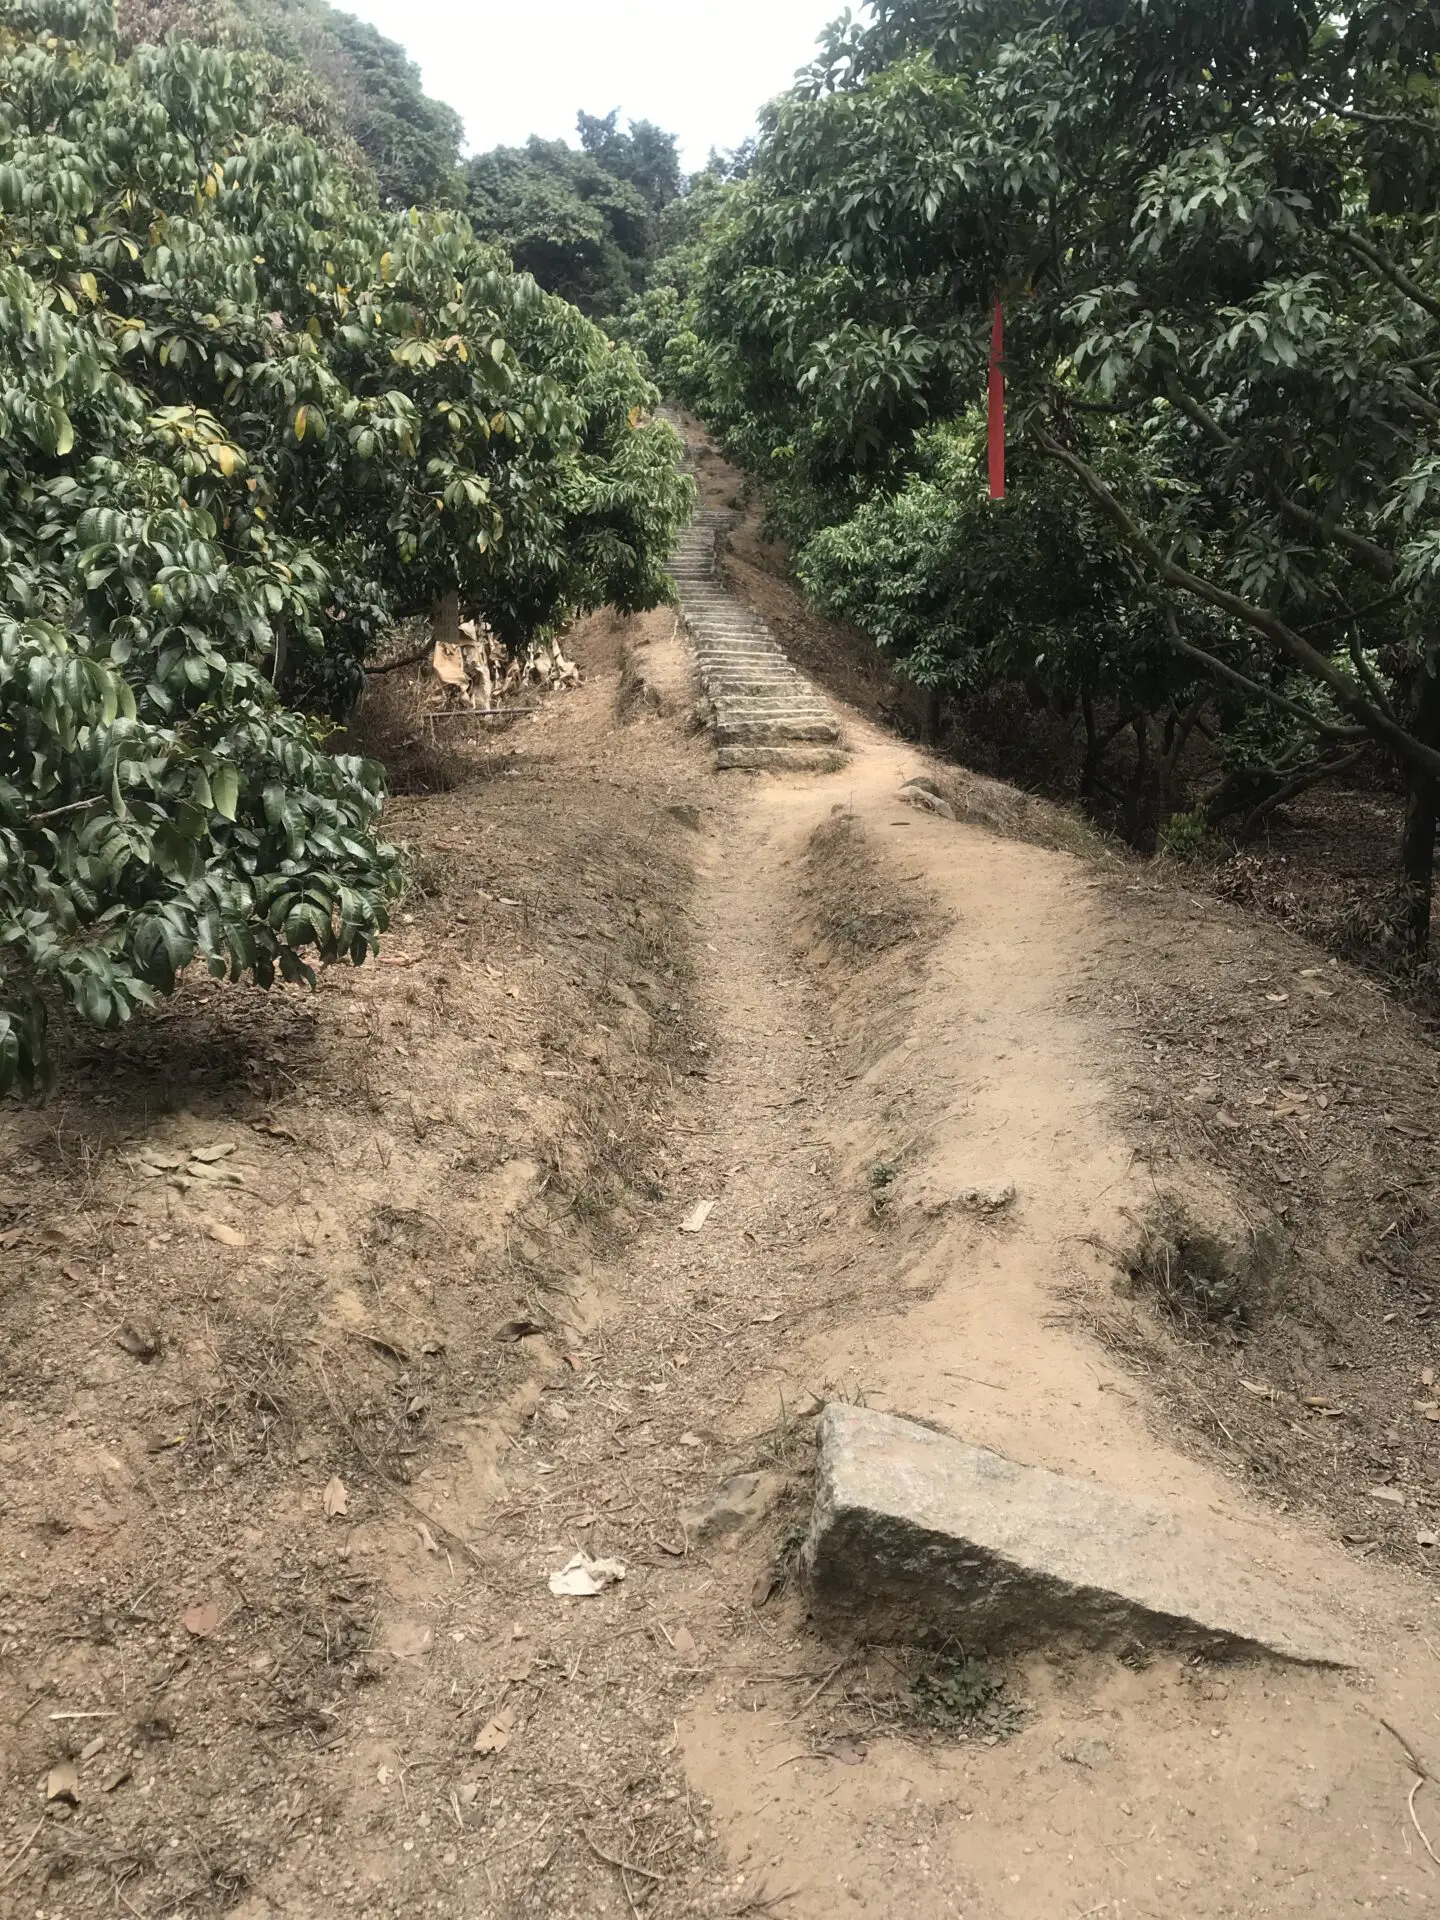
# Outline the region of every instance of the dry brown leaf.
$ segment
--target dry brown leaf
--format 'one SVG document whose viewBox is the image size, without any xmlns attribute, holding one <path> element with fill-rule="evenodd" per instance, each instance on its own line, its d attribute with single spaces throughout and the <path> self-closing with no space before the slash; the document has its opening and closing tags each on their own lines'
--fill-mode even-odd
<svg viewBox="0 0 1440 1920">
<path fill-rule="evenodd" d="M 509 1708 L 498 1711 L 476 1736 L 472 1750 L 478 1754 L 491 1755 L 501 1752 L 508 1746 L 515 1722 L 515 1712 Z"/>
<path fill-rule="evenodd" d="M 515 1319 L 506 1322 L 496 1330 L 495 1338 L 501 1342 L 513 1343 L 525 1338 L 545 1334 L 549 1329 L 530 1319 Z"/>
<path fill-rule="evenodd" d="M 195 1637 L 209 1637 L 217 1631 L 221 1620 L 220 1608 L 214 1602 L 195 1604 L 182 1614 L 182 1626 Z"/>
<path fill-rule="evenodd" d="M 676 1654 L 684 1658 L 694 1658 L 698 1651 L 697 1644 L 689 1629 L 682 1625 L 677 1628 L 673 1636 L 673 1643 Z"/>
<path fill-rule="evenodd" d="M 192 1161 L 204 1163 L 211 1163 L 219 1161 L 234 1153 L 236 1149 L 234 1141 L 225 1141 L 210 1146 L 194 1149 L 189 1156 Z"/>
<path fill-rule="evenodd" d="M 51 1768 L 47 1776 L 46 1797 L 48 1801 L 66 1801 L 72 1804 L 78 1804 L 78 1773 L 74 1764 L 67 1760 Z"/>
<path fill-rule="evenodd" d="M 117 1344 L 130 1355 L 144 1363 L 148 1363 L 159 1354 L 161 1346 L 160 1336 L 157 1330 L 128 1321 L 123 1324 L 117 1337 Z"/>
<path fill-rule="evenodd" d="M 440 1547 L 431 1531 L 425 1523 L 417 1521 L 415 1525 L 423 1546 L 427 1552 L 437 1554 L 441 1551 Z"/>
<path fill-rule="evenodd" d="M 338 1476 L 332 1476 L 324 1488 L 323 1503 L 325 1514 L 330 1517 L 343 1516 L 348 1514 L 348 1491 Z"/>
<path fill-rule="evenodd" d="M 752 1586 L 751 1597 L 752 1608 L 757 1609 L 764 1607 L 775 1592 L 781 1583 L 778 1570 L 772 1566 L 763 1570 L 756 1578 Z"/>
<path fill-rule="evenodd" d="M 234 1248 L 244 1248 L 247 1243 L 245 1235 L 237 1229 L 223 1222 L 211 1222 L 208 1228 L 209 1237 L 221 1245 Z"/>
</svg>

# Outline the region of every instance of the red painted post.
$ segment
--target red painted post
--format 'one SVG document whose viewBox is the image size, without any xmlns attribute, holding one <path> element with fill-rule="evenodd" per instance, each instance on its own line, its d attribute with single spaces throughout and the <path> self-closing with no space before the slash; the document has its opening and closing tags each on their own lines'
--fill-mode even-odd
<svg viewBox="0 0 1440 1920">
<path fill-rule="evenodd" d="M 997 500 L 1005 497 L 1005 388 L 1003 366 L 1003 314 L 1001 302 L 997 295 L 994 306 L 988 392 L 988 456 L 990 497 Z"/>
</svg>

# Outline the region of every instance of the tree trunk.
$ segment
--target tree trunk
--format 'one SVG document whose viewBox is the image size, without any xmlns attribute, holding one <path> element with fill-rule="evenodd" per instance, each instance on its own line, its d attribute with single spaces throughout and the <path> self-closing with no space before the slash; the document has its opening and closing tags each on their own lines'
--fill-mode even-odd
<svg viewBox="0 0 1440 1920">
<path fill-rule="evenodd" d="M 923 688 L 922 695 L 921 736 L 923 745 L 929 748 L 939 747 L 940 738 L 942 693 L 938 686 Z"/>
<path fill-rule="evenodd" d="M 1136 743 L 1136 761 L 1133 781 L 1126 797 L 1125 812 L 1126 838 L 1132 846 L 1141 850 L 1147 824 L 1147 806 L 1150 784 L 1150 732 L 1149 717 L 1142 711 L 1135 715 L 1132 722 Z"/>
<path fill-rule="evenodd" d="M 464 643 L 460 628 L 460 604 L 458 592 L 450 591 L 437 600 L 432 611 L 432 637 L 434 645 L 446 645 L 458 648 Z"/>
<path fill-rule="evenodd" d="M 1432 914 L 1434 866 L 1440 806 L 1440 780 L 1412 764 L 1407 769 L 1407 801 L 1401 852 L 1402 886 L 1402 933 L 1408 957 L 1417 965 L 1428 959 Z M 1426 745 L 1440 744 L 1440 677 L 1433 671 L 1422 673 L 1413 706 L 1412 731 Z"/>
<path fill-rule="evenodd" d="M 283 613 L 278 615 L 274 623 L 275 650 L 271 676 L 272 685 L 280 692 L 287 659 L 288 647 L 288 632 L 286 619 Z"/>
</svg>

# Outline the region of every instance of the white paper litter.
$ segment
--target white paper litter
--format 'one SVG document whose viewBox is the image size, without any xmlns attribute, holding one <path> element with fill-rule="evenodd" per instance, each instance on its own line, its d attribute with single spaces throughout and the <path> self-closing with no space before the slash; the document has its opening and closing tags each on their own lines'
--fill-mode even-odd
<svg viewBox="0 0 1440 1920">
<path fill-rule="evenodd" d="M 697 1233 L 702 1230 L 715 1205 L 715 1201 L 707 1199 L 699 1202 L 681 1224 L 680 1231 L 687 1233 Z"/>
<path fill-rule="evenodd" d="M 626 1577 L 627 1569 L 624 1563 L 607 1559 L 595 1560 L 582 1551 L 577 1553 L 563 1568 L 551 1574 L 548 1583 L 550 1592 L 558 1597 L 593 1597 Z"/>
</svg>

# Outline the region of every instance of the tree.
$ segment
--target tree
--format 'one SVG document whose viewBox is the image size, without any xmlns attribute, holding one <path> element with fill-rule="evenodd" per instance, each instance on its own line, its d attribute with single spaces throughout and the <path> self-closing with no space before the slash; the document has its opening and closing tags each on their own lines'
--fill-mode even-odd
<svg viewBox="0 0 1440 1920">
<path fill-rule="evenodd" d="M 454 594 L 519 644 L 607 597 L 633 607 L 665 597 L 664 560 L 689 500 L 669 431 L 644 417 L 654 397 L 631 357 L 480 243 L 458 215 L 389 214 L 357 202 L 350 177 L 306 137 L 268 118 L 266 82 L 242 57 L 176 40 L 117 59 L 113 9 L 94 0 L 7 0 L 0 79 L 0 1087 L 41 1073 L 48 1002 L 57 991 L 89 1022 L 114 1026 L 167 990 L 194 958 L 233 978 L 309 980 L 313 961 L 363 960 L 384 927 L 398 861 L 377 834 L 384 778 L 376 765 L 327 752 L 324 727 L 276 699 L 303 658 L 332 663 L 331 692 L 380 622 Z"/>
<path fill-rule="evenodd" d="M 524 148 L 499 148 L 472 158 L 467 167 L 469 214 L 478 232 L 505 248 L 518 267 L 592 317 L 606 319 L 618 313 L 646 284 L 650 264 L 661 242 L 663 215 L 680 195 L 681 179 L 675 138 L 647 121 L 632 122 L 628 132 L 619 131 L 617 112 L 602 118 L 579 114 L 580 150 L 533 136 Z"/>
<path fill-rule="evenodd" d="M 250 70 L 268 95 L 267 118 L 304 131 L 347 162 L 385 208 L 453 204 L 460 191 L 459 161 L 463 127 L 454 110 L 424 94 L 418 70 L 403 49 L 367 24 L 318 0 L 119 0 L 121 47 L 158 43 L 171 31 L 193 44 L 245 52 Z"/>
<path fill-rule="evenodd" d="M 992 300 L 1005 301 L 1012 440 L 1055 463 L 1075 501 L 1091 501 L 1140 588 L 1163 604 L 1166 644 L 1237 713 L 1261 705 L 1307 736 L 1311 753 L 1275 790 L 1350 767 L 1364 748 L 1403 769 L 1409 795 L 1403 858 L 1405 940 L 1418 958 L 1428 940 L 1440 755 L 1435 596 L 1440 573 L 1437 209 L 1440 205 L 1440 6 L 1366 0 L 1340 17 L 1307 0 L 886 0 L 871 19 L 841 23 L 812 74 L 771 113 L 752 176 L 713 245 L 696 312 L 709 405 L 753 466 L 782 468 L 781 507 L 801 529 L 841 520 L 872 492 L 904 485 L 920 434 L 982 391 Z"/>
</svg>

